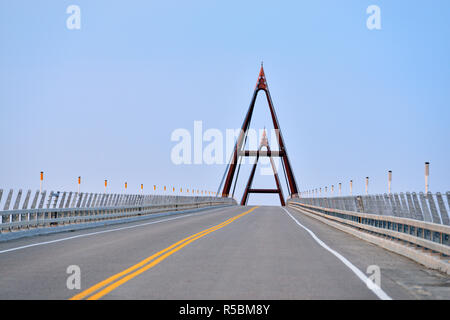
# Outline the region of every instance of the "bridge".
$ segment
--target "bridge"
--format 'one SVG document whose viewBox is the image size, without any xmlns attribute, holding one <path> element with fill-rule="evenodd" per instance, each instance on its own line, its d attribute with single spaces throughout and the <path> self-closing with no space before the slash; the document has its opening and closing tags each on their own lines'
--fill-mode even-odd
<svg viewBox="0 0 450 320">
<path fill-rule="evenodd" d="M 65 191 L 0 190 L 0 299 L 60 299 L 83 300 L 114 299 L 422 299 L 449 299 L 450 263 L 450 193 L 412 192 L 344 196 L 315 190 L 301 191 L 298 186 L 269 91 L 263 67 L 261 67 L 254 93 L 231 157 L 217 192 L 170 194 L 137 194 L 85 193 Z M 258 150 L 245 150 L 247 135 L 256 99 L 260 90 L 265 93 L 277 135 L 279 150 L 271 150 L 265 134 Z M 259 157 L 270 157 L 276 189 L 255 188 L 252 183 Z M 241 201 L 233 197 L 240 169 L 240 158 L 250 156 L 256 158 Z M 275 193 L 279 195 L 280 206 L 247 206 L 248 197 L 253 193 Z M 281 158 L 283 172 L 278 173 L 273 158 Z M 286 178 L 287 194 L 281 188 L 281 175 Z"/>
</svg>

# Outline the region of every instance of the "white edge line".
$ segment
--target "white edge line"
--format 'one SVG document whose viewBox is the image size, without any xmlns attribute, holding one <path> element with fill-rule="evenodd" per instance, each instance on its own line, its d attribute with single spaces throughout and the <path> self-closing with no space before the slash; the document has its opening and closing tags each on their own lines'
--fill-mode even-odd
<svg viewBox="0 0 450 320">
<path fill-rule="evenodd" d="M 153 224 L 174 220 L 187 217 L 201 213 L 205 212 L 198 212 L 196 213 L 184 214 L 184 215 L 176 217 L 149 222 L 135 225 L 118 228 L 89 233 L 68 237 L 49 241 L 41 242 L 23 246 L 7 249 L 0 251 L 0 254 L 19 250 L 31 247 L 49 244 L 60 242 L 83 237 L 105 233 L 124 230 Z M 224 208 L 216 208 L 208 212 L 219 210 Z"/>
<path fill-rule="evenodd" d="M 321 240 L 310 230 L 299 222 L 296 218 L 292 216 L 290 212 L 283 207 L 281 208 L 301 227 L 309 233 L 316 242 L 339 259 L 343 263 L 352 271 L 355 273 L 358 278 L 366 284 L 369 282 L 367 281 L 373 282 L 362 272 L 347 259 L 339 253 L 329 247 Z M 381 288 L 374 284 L 371 287 L 367 286 L 376 296 L 382 300 L 392 300 L 392 298 L 384 292 Z"/>
</svg>

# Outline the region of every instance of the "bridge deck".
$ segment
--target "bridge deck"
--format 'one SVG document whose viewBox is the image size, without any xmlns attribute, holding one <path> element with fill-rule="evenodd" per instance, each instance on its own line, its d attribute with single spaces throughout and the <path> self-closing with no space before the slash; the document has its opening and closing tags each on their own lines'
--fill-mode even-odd
<svg viewBox="0 0 450 320">
<path fill-rule="evenodd" d="M 137 275 L 104 295 L 102 299 L 377 299 L 376 295 L 342 262 L 318 243 L 306 230 L 302 228 L 280 207 L 259 207 L 254 210 L 180 248 L 147 270 Z M 168 218 L 162 218 L 116 226 L 17 240 L 0 244 L 0 299 L 67 299 L 187 237 L 215 226 L 252 208 L 235 206 Z M 393 299 L 439 298 L 450 298 L 446 285 L 447 277 L 427 269 L 407 259 L 357 239 L 288 208 L 292 216 L 330 247 L 338 252 L 364 273 L 369 265 L 377 264 L 381 269 L 381 288 Z M 66 270 L 69 265 L 78 265 L 81 270 L 81 290 L 69 290 L 66 286 L 67 275 Z"/>
</svg>

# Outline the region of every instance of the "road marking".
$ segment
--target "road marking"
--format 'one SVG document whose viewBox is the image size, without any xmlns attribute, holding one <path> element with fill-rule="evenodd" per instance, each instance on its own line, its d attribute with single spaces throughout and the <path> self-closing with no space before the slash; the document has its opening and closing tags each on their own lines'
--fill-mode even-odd
<svg viewBox="0 0 450 320">
<path fill-rule="evenodd" d="M 206 235 L 224 227 L 241 217 L 253 211 L 259 207 L 253 207 L 253 208 L 229 219 L 215 226 L 206 229 L 181 240 L 162 250 L 150 256 L 138 263 L 102 281 L 97 284 L 70 298 L 70 300 L 80 300 L 99 290 L 101 290 L 87 298 L 87 300 L 95 300 L 99 299 L 123 284 L 156 265 L 174 253 L 191 243 L 205 236 Z"/>
<path fill-rule="evenodd" d="M 355 273 L 358 278 L 366 284 L 371 280 L 362 272 L 347 259 L 336 251 L 332 249 L 321 240 L 309 229 L 303 225 L 294 217 L 289 213 L 290 212 L 283 207 L 282 208 L 296 223 L 310 234 L 315 241 L 325 249 L 334 255 L 352 271 Z M 392 300 L 392 298 L 388 295 L 379 287 L 374 284 L 371 288 L 368 287 L 379 299 L 384 300 Z"/>
<path fill-rule="evenodd" d="M 78 235 L 59 239 L 42 242 L 31 244 L 13 248 L 2 250 L 1 249 L 0 254 L 19 250 L 32 247 L 38 246 L 55 243 L 89 236 L 95 235 L 112 232 L 124 230 L 144 226 L 174 220 L 184 218 L 195 215 L 203 214 L 206 212 L 196 212 L 198 213 L 185 214 L 179 213 L 183 215 L 180 216 L 149 222 L 135 225 L 106 230 Z M 209 213 L 225 208 L 217 208 L 212 210 L 208 210 L 207 213 Z"/>
</svg>

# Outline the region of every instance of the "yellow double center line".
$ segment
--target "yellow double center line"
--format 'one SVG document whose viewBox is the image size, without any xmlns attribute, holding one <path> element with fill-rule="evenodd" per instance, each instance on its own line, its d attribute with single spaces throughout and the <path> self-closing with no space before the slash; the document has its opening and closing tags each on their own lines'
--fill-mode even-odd
<svg viewBox="0 0 450 320">
<path fill-rule="evenodd" d="M 220 224 L 204 230 L 179 241 L 168 247 L 158 252 L 136 264 L 106 279 L 70 298 L 70 300 L 80 300 L 88 297 L 87 300 L 95 300 L 99 299 L 123 284 L 156 265 L 174 253 L 180 250 L 184 247 L 202 237 L 219 229 L 224 227 L 239 218 L 255 210 L 258 207 L 254 207 L 249 210 L 231 218 L 225 221 Z"/>
</svg>

